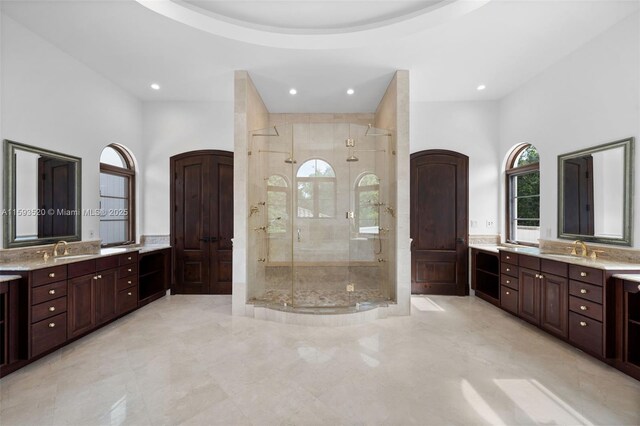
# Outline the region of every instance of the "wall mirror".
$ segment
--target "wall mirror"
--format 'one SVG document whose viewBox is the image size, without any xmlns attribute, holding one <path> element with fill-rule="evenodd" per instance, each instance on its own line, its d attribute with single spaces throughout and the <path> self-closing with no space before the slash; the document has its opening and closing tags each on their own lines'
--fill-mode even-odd
<svg viewBox="0 0 640 426">
<path fill-rule="evenodd" d="M 630 138 L 558 156 L 558 237 L 610 244 L 631 245 L 632 234 L 633 184 L 633 163 L 634 139 Z"/>
<path fill-rule="evenodd" d="M 60 240 L 77 241 L 81 239 L 81 159 L 76 157 L 14 142 L 5 139 L 4 154 L 5 158 L 4 179 L 4 248 L 10 248 L 52 243 Z"/>
</svg>

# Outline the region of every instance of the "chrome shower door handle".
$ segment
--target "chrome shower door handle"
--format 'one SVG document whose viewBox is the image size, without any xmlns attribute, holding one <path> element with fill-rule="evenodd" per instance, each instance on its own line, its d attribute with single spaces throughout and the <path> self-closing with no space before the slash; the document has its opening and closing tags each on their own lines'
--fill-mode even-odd
<svg viewBox="0 0 640 426">
<path fill-rule="evenodd" d="M 301 232 L 300 228 L 297 228 L 297 241 L 300 242 L 301 240 Z"/>
</svg>

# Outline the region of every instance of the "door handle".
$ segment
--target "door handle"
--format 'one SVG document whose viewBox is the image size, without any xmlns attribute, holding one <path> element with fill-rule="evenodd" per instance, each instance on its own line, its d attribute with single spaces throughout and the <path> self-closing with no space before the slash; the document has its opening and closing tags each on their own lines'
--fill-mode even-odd
<svg viewBox="0 0 640 426">
<path fill-rule="evenodd" d="M 209 237 L 209 241 L 211 242 L 215 242 L 219 240 L 217 237 Z"/>
<path fill-rule="evenodd" d="M 201 236 L 200 241 L 207 242 L 211 242 L 211 238 L 209 237 L 202 237 Z"/>
<path fill-rule="evenodd" d="M 464 244 L 465 242 L 465 238 L 456 238 L 456 243 Z"/>
</svg>

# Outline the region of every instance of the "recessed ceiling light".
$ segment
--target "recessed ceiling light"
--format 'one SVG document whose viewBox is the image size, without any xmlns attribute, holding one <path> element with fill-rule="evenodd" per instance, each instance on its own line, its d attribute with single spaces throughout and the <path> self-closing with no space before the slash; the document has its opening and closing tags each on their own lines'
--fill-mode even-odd
<svg viewBox="0 0 640 426">
<path fill-rule="evenodd" d="M 355 93 L 354 89 L 350 88 L 349 88 L 346 93 L 349 95 L 353 95 Z"/>
<path fill-rule="evenodd" d="M 291 95 L 295 95 L 297 94 L 297 90 L 295 88 L 291 88 L 289 91 L 289 92 Z"/>
<path fill-rule="evenodd" d="M 482 84 L 478 86 L 477 89 L 479 91 L 485 90 L 486 89 L 486 85 Z"/>
<path fill-rule="evenodd" d="M 153 83 L 149 86 L 154 90 L 158 90 L 160 89 L 160 85 L 156 83 Z"/>
</svg>

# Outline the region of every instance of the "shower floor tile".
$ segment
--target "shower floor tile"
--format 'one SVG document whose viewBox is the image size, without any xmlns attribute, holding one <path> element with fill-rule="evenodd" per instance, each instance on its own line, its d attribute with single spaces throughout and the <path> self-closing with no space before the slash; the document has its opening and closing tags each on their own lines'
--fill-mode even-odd
<svg viewBox="0 0 640 426">
<path fill-rule="evenodd" d="M 374 289 L 362 289 L 352 292 L 328 290 L 307 290 L 297 289 L 292 294 L 291 290 L 273 289 L 267 289 L 263 297 L 251 300 L 250 303 L 256 303 L 282 305 L 284 304 L 305 307 L 318 307 L 353 306 L 357 303 L 361 303 L 370 302 L 374 303 L 381 302 L 388 302 L 389 300 L 383 296 L 381 291 Z"/>
</svg>

